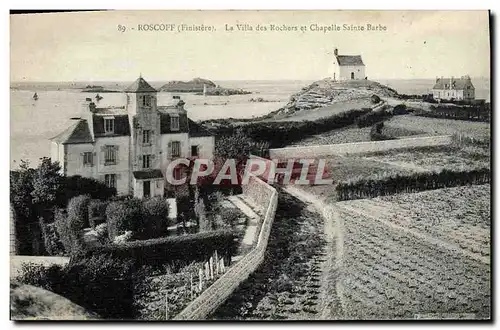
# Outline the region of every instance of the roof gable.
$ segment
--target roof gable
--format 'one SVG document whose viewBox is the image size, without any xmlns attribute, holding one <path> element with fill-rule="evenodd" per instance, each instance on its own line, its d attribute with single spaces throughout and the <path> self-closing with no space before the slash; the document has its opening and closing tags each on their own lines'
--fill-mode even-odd
<svg viewBox="0 0 500 330">
<path fill-rule="evenodd" d="M 89 143 L 93 143 L 93 139 L 91 134 L 87 120 L 80 119 L 75 123 L 74 123 L 61 133 L 55 137 L 51 138 L 52 141 L 63 144 L 70 144 Z"/>
<path fill-rule="evenodd" d="M 147 82 L 141 77 L 139 77 L 134 83 L 127 88 L 126 87 L 125 92 L 133 93 L 150 92 L 157 92 L 157 90 L 155 89 Z"/>
<path fill-rule="evenodd" d="M 361 55 L 353 55 L 355 56 L 347 55 L 336 55 L 337 63 L 338 61 L 339 66 L 364 66 L 364 64 L 362 60 Z"/>
<path fill-rule="evenodd" d="M 94 136 L 97 137 L 120 136 L 130 136 L 130 126 L 129 122 L 128 115 L 114 115 L 114 134 L 105 133 L 104 126 L 104 116 L 97 115 L 93 114 L 93 122 Z"/>
</svg>

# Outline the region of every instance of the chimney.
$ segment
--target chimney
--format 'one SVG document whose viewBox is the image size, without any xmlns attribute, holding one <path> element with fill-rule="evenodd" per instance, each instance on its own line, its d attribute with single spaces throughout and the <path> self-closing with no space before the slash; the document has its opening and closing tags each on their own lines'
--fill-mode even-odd
<svg viewBox="0 0 500 330">
<path fill-rule="evenodd" d="M 334 51 L 334 55 L 337 56 L 338 56 L 338 48 L 335 48 Z"/>
<path fill-rule="evenodd" d="M 434 82 L 438 83 L 439 79 L 440 78 L 436 76 L 436 81 Z"/>
<path fill-rule="evenodd" d="M 90 102 L 89 104 L 89 108 L 90 112 L 94 113 L 95 111 L 96 113 L 96 106 L 94 102 Z"/>
<path fill-rule="evenodd" d="M 181 99 L 180 99 L 176 106 L 179 110 L 184 110 L 184 108 L 185 102 Z"/>
</svg>

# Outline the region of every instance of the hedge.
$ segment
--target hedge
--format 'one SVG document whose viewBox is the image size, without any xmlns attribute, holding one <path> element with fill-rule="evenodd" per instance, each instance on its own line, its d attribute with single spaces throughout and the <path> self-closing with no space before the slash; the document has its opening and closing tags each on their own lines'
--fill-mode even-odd
<svg viewBox="0 0 500 330">
<path fill-rule="evenodd" d="M 432 106 L 430 111 L 419 111 L 418 113 L 414 113 L 418 116 L 436 118 L 440 118 L 460 120 L 475 121 L 490 122 L 491 110 L 488 105 L 463 106 L 453 105 L 454 106 L 446 105 L 440 105 L 436 106 Z"/>
<path fill-rule="evenodd" d="M 231 256 L 236 249 L 235 234 L 229 230 L 219 230 L 215 231 L 184 235 L 172 237 L 165 237 L 146 240 L 139 240 L 118 244 L 109 244 L 102 246 L 89 248 L 86 252 L 87 256 L 98 255 L 107 255 L 125 261 L 132 261 L 136 266 L 147 265 L 159 267 L 165 264 L 172 264 L 177 262 L 196 261 L 206 261 L 217 250 L 219 255 L 224 256 L 229 262 Z"/>
<path fill-rule="evenodd" d="M 337 200 L 341 201 L 357 199 L 369 198 L 400 193 L 408 193 L 466 185 L 490 183 L 491 177 L 489 168 L 480 168 L 480 169 L 457 171 L 444 169 L 439 172 L 428 172 L 416 173 L 409 175 L 396 175 L 378 179 L 362 178 L 356 181 L 344 183 L 339 183 L 336 188 Z"/>
<path fill-rule="evenodd" d="M 285 121 L 279 122 L 273 121 L 251 122 L 239 125 L 235 124 L 227 120 L 210 120 L 206 123 L 215 123 L 220 124 L 216 127 L 209 127 L 208 129 L 217 136 L 228 135 L 234 135 L 239 129 L 246 135 L 258 142 L 268 142 L 270 148 L 280 148 L 305 138 L 305 137 L 345 127 L 354 124 L 357 118 L 371 111 L 370 107 L 369 108 L 353 109 L 332 116 L 311 121 L 303 121 L 299 122 L 291 121 Z"/>
</svg>

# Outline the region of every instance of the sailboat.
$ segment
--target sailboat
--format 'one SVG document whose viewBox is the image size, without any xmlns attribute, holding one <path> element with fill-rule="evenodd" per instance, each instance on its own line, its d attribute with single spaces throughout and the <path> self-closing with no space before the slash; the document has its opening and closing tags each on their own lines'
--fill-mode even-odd
<svg viewBox="0 0 500 330">
<path fill-rule="evenodd" d="M 103 97 L 98 94 L 95 96 L 95 97 L 97 101 L 100 101 Z"/>
<path fill-rule="evenodd" d="M 32 100 L 36 100 L 34 101 L 38 100 L 38 96 L 36 92 L 35 92 L 32 98 L 34 99 Z"/>
</svg>

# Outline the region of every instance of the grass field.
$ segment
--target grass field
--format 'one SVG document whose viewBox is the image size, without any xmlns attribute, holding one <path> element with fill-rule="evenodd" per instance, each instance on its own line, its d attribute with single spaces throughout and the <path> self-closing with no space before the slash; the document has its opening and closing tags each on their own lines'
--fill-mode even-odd
<svg viewBox="0 0 500 330">
<path fill-rule="evenodd" d="M 468 136 L 479 137 L 490 136 L 490 124 L 488 123 L 466 121 L 434 118 L 421 117 L 410 115 L 404 115 L 393 117 L 385 123 L 387 126 L 397 128 L 411 130 L 420 130 L 425 132 L 425 135 L 451 135 L 457 133 L 463 134 Z"/>
<path fill-rule="evenodd" d="M 451 188 L 413 194 L 402 194 L 379 198 L 335 203 L 344 224 L 344 247 L 341 298 L 346 319 L 412 319 L 430 313 L 427 317 L 486 318 L 490 316 L 489 214 L 489 185 Z"/>
</svg>

